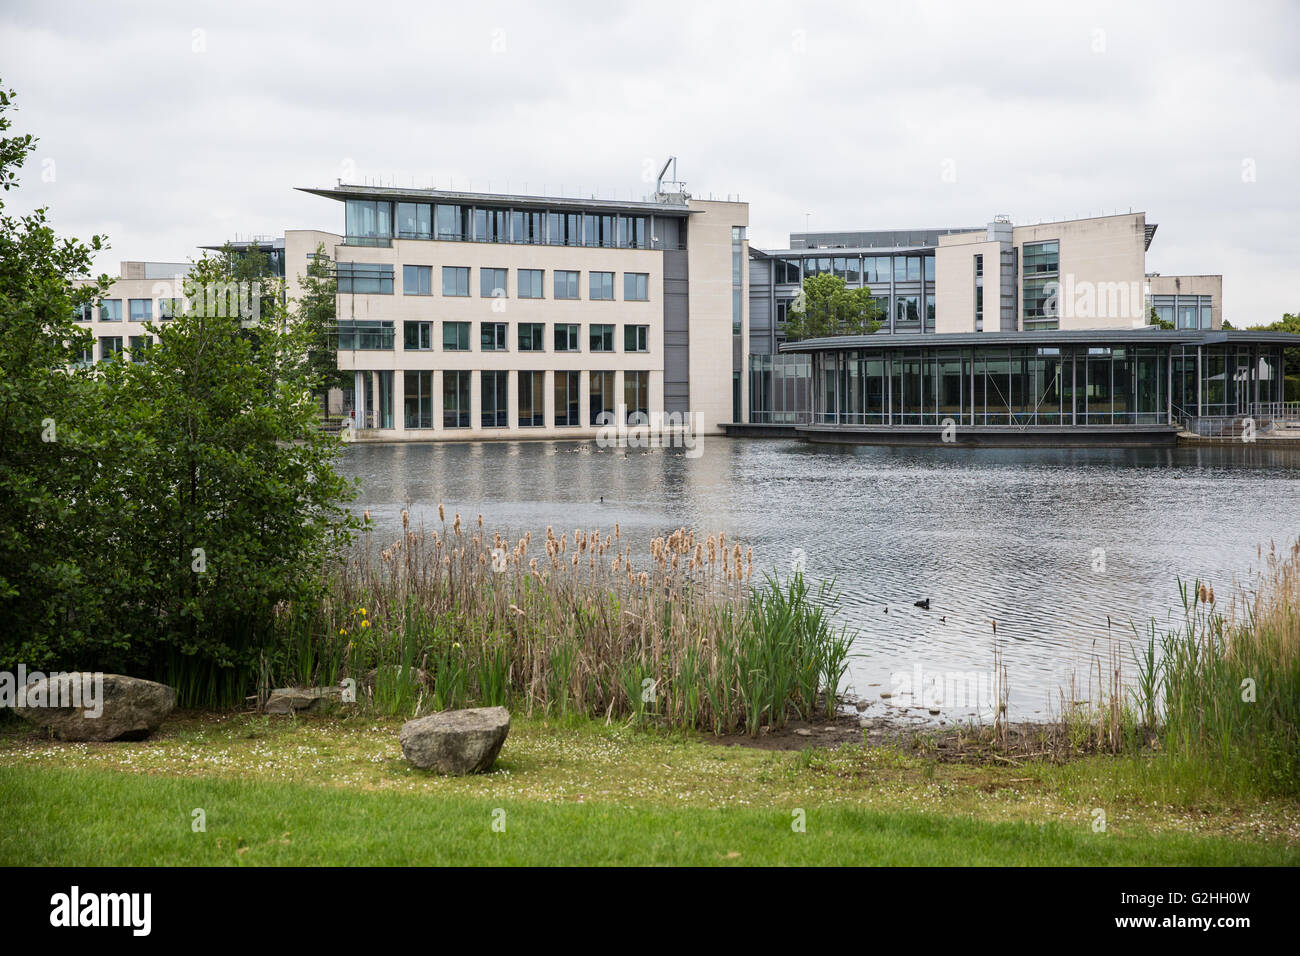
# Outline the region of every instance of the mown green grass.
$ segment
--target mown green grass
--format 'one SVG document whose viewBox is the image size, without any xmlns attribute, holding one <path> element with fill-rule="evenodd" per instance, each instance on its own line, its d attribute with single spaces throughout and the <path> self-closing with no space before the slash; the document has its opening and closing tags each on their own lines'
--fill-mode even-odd
<svg viewBox="0 0 1300 956">
<path fill-rule="evenodd" d="M 396 737 L 401 720 L 362 715 L 282 718 L 240 714 L 176 715 L 150 741 L 72 745 L 43 739 L 15 721 L 0 726 L 0 864 L 507 864 L 1115 864 L 1300 864 L 1300 805 L 1294 800 L 1154 798 L 1146 765 L 1126 757 L 1097 757 L 1066 765 L 975 766 L 944 764 L 884 747 L 850 746 L 793 753 L 720 746 L 692 734 L 642 730 L 575 717 L 559 721 L 516 718 L 493 773 L 450 779 L 415 770 L 402 759 Z M 206 810 L 206 833 L 191 832 L 193 809 Z M 1107 832 L 1093 832 L 1094 809 L 1106 811 Z M 791 830 L 796 808 L 806 812 L 806 833 Z M 495 809 L 505 811 L 505 833 L 492 831 Z"/>
<path fill-rule="evenodd" d="M 550 803 L 441 795 L 354 791 L 303 784 L 212 778 L 164 778 L 99 770 L 60 770 L 8 767 L 0 772 L 0 800 L 7 822 L 0 834 L 0 864 L 113 865 L 706 865 L 729 864 L 764 865 L 1235 865 L 1300 864 L 1300 849 L 1176 833 L 1118 836 L 1060 824 L 1003 823 L 833 806 L 807 809 L 806 832 L 793 831 L 791 808 L 624 807 L 601 803 Z M 206 810 L 206 832 L 192 832 L 192 809 Z"/>
</svg>

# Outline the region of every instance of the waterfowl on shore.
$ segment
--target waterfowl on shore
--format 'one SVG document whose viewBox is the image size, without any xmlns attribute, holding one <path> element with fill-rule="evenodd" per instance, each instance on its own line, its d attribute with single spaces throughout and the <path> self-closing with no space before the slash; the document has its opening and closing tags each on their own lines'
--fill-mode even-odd
<svg viewBox="0 0 1300 956">
<path fill-rule="evenodd" d="M 916 601 L 913 606 L 920 608 L 924 610 L 930 610 L 930 598 L 925 598 L 927 599 Z"/>
</svg>

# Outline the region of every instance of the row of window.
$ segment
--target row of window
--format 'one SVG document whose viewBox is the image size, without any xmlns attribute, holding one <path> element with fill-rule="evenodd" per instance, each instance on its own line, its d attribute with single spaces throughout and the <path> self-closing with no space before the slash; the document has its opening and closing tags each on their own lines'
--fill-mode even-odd
<svg viewBox="0 0 1300 956">
<path fill-rule="evenodd" d="M 646 424 L 649 408 L 649 371 L 625 371 L 621 396 L 616 394 L 614 371 L 557 371 L 552 374 L 550 424 L 558 427 L 586 425 L 591 428 L 618 423 L 618 404 L 625 406 L 622 424 Z M 517 377 L 515 409 L 518 428 L 543 427 L 548 425 L 546 371 L 489 371 L 479 371 L 479 425 L 484 428 L 509 428 L 510 408 L 509 396 L 510 376 Z M 403 425 L 408 429 L 429 429 L 434 427 L 433 372 L 427 370 L 405 371 L 401 380 Z M 472 371 L 446 370 L 441 373 L 441 427 L 446 428 L 470 428 Z M 378 406 L 371 420 L 376 428 L 393 428 L 392 418 L 394 373 L 390 372 L 363 373 L 367 394 Z M 580 398 L 581 378 L 588 375 L 588 398 L 584 422 Z"/>
<path fill-rule="evenodd" d="M 89 365 L 94 363 L 96 359 L 95 349 L 98 349 L 98 360 L 103 361 L 113 361 L 123 354 L 124 336 L 105 336 L 99 338 L 96 344 L 90 349 L 84 349 L 80 351 L 77 361 L 78 365 Z M 132 361 L 144 361 L 145 350 L 154 340 L 149 336 L 131 336 L 126 339 L 130 343 L 125 355 Z"/>
<path fill-rule="evenodd" d="M 346 200 L 346 242 L 359 245 L 389 245 L 393 238 L 619 248 L 650 248 L 650 235 L 647 216 L 590 214 L 480 207 L 459 204 Z"/>
<path fill-rule="evenodd" d="M 899 295 L 892 297 L 885 295 L 872 297 L 878 311 L 878 316 L 884 329 L 892 328 L 897 331 L 921 331 L 922 309 L 922 298 L 924 298 L 924 309 L 925 331 L 933 331 L 935 326 L 936 295 L 931 292 L 923 297 L 917 294 Z M 776 302 L 778 327 L 787 322 L 792 299 L 780 299 Z"/>
<path fill-rule="evenodd" d="M 132 298 L 127 300 L 127 314 L 131 322 L 148 322 L 154 319 L 154 300 L 147 298 Z M 98 301 L 98 319 L 102 322 L 117 322 L 123 320 L 123 300 L 119 298 L 113 299 L 102 299 Z M 158 302 L 157 314 L 160 320 L 169 320 L 183 312 L 184 298 L 160 298 Z M 90 322 L 94 320 L 96 307 L 95 303 L 87 302 L 82 304 L 74 316 L 75 321 Z"/>
<path fill-rule="evenodd" d="M 804 278 L 827 273 L 843 278 L 849 283 L 889 283 L 892 276 L 894 282 L 935 280 L 935 259 L 933 255 L 898 255 L 894 256 L 825 256 L 779 259 L 774 260 L 774 282 L 779 283 L 801 283 Z"/>
<path fill-rule="evenodd" d="M 338 348 L 343 351 L 393 350 L 395 341 L 395 322 L 383 320 L 345 320 L 338 323 Z M 430 351 L 434 349 L 436 323 L 432 320 L 409 320 L 402 323 L 402 346 L 404 351 Z M 479 352 L 510 351 L 510 322 L 480 322 L 479 327 Z M 472 323 L 464 321 L 441 321 L 441 346 L 443 351 L 471 351 Z M 521 322 L 516 324 L 515 349 L 521 352 L 542 352 L 547 350 L 546 323 Z M 581 325 L 576 323 L 554 323 L 551 332 L 551 349 L 556 352 L 582 352 Z M 593 323 L 588 326 L 586 351 L 608 353 L 616 351 L 616 325 Z M 627 323 L 623 326 L 622 351 L 629 353 L 649 352 L 649 325 Z"/>
<path fill-rule="evenodd" d="M 395 271 L 391 264 L 340 262 L 337 266 L 338 292 L 349 294 L 394 294 Z M 433 295 L 433 267 L 428 265 L 402 265 L 402 294 L 407 295 Z M 469 297 L 471 285 L 471 267 L 443 266 L 441 270 L 441 295 L 449 297 Z M 479 267 L 480 297 L 497 298 L 509 296 L 508 269 Z M 545 269 L 517 269 L 516 294 L 517 298 L 544 299 Z M 553 298 L 558 299 L 580 299 L 580 273 L 576 270 L 553 270 Z M 615 272 L 591 271 L 588 275 L 588 297 L 593 300 L 615 301 Z M 648 301 L 649 273 L 623 273 L 623 301 Z"/>
</svg>

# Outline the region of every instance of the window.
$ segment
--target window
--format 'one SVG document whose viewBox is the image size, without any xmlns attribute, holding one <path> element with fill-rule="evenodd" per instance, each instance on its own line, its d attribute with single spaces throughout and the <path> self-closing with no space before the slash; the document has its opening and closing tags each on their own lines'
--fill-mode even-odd
<svg viewBox="0 0 1300 956">
<path fill-rule="evenodd" d="M 895 305 L 895 328 L 919 329 L 920 317 L 920 298 L 916 295 L 896 296 Z"/>
<path fill-rule="evenodd" d="M 609 324 L 592 324 L 589 328 L 589 351 L 594 352 L 614 352 L 614 326 Z"/>
<path fill-rule="evenodd" d="M 73 320 L 77 322 L 89 322 L 93 321 L 93 302 L 87 301 L 73 307 Z"/>
<path fill-rule="evenodd" d="M 128 299 L 130 321 L 135 322 L 144 322 L 151 321 L 152 317 L 152 299 Z"/>
<path fill-rule="evenodd" d="M 1208 298 L 1202 296 L 1202 303 L 1200 311 L 1201 325 L 1201 329 L 1208 329 L 1212 328 L 1212 307 Z"/>
<path fill-rule="evenodd" d="M 575 299 L 579 298 L 578 286 L 579 282 L 579 272 L 573 271 L 555 270 L 554 275 L 554 298 L 559 299 Z"/>
<path fill-rule="evenodd" d="M 394 346 L 394 323 L 390 321 L 366 320 L 339 320 L 338 325 L 338 349 L 346 351 L 357 350 L 392 350 Z"/>
<path fill-rule="evenodd" d="M 890 280 L 891 266 L 891 261 L 889 257 L 866 257 L 864 261 L 864 278 L 867 283 L 881 283 L 888 284 Z"/>
<path fill-rule="evenodd" d="M 432 206 L 427 203 L 414 203 L 398 202 L 397 207 L 397 234 L 399 238 L 432 239 Z"/>
<path fill-rule="evenodd" d="M 511 214 L 511 241 L 517 243 L 540 244 L 543 238 L 542 228 L 543 224 L 543 216 L 542 212 L 515 210 Z"/>
<path fill-rule="evenodd" d="M 575 371 L 556 371 L 554 375 L 554 410 L 556 426 L 579 426 L 579 373 Z"/>
<path fill-rule="evenodd" d="M 433 373 L 429 371 L 405 371 L 404 376 L 404 421 L 406 429 L 433 429 Z"/>
<path fill-rule="evenodd" d="M 481 428 L 504 428 L 508 426 L 508 371 L 481 371 L 480 376 L 480 395 Z"/>
<path fill-rule="evenodd" d="M 355 200 L 346 200 L 346 243 L 354 245 L 390 245 L 392 233 L 391 220 L 391 204 L 383 201 Z"/>
<path fill-rule="evenodd" d="M 624 352 L 648 352 L 648 325 L 624 325 Z"/>
<path fill-rule="evenodd" d="M 642 273 L 624 273 L 625 282 L 624 301 L 648 301 L 648 274 Z"/>
<path fill-rule="evenodd" d="M 579 351 L 579 326 L 575 324 L 560 324 L 556 323 L 554 331 L 554 351 L 559 352 L 574 352 Z"/>
<path fill-rule="evenodd" d="M 337 267 L 337 291 L 341 294 L 393 294 L 394 270 L 392 265 L 348 262 L 338 262 Z"/>
<path fill-rule="evenodd" d="M 924 279 L 928 282 L 935 282 L 935 258 L 932 256 L 927 256 L 923 258 L 924 272 Z"/>
<path fill-rule="evenodd" d="M 502 242 L 506 240 L 507 218 L 507 210 L 476 208 L 474 212 L 474 240 L 481 242 Z"/>
<path fill-rule="evenodd" d="M 590 295 L 591 300 L 614 300 L 613 286 L 614 274 L 610 272 L 598 272 L 594 271 L 589 273 Z"/>
<path fill-rule="evenodd" d="M 79 366 L 88 366 L 94 363 L 94 355 L 93 348 L 81 349 L 78 350 L 78 357 L 76 363 Z"/>
<path fill-rule="evenodd" d="M 492 351 L 507 351 L 507 324 L 496 322 L 482 322 L 480 333 L 480 350 L 485 352 Z"/>
<path fill-rule="evenodd" d="M 544 351 L 544 323 L 520 323 L 518 327 L 518 351 Z"/>
<path fill-rule="evenodd" d="M 1178 319 L 1177 320 L 1177 327 L 1180 329 L 1195 329 L 1197 326 L 1198 308 L 1194 300 L 1190 303 L 1186 303 L 1180 302 L 1177 308 Z"/>
<path fill-rule="evenodd" d="M 470 269 L 466 267 L 459 267 L 443 266 L 442 271 L 442 295 L 447 296 L 454 296 L 465 297 L 469 296 L 469 279 Z"/>
<path fill-rule="evenodd" d="M 100 347 L 100 359 L 103 361 L 113 361 L 122 351 L 122 337 L 102 337 L 99 339 Z"/>
<path fill-rule="evenodd" d="M 131 362 L 141 363 L 146 361 L 146 352 L 151 343 L 151 338 L 148 336 L 130 336 L 129 343 L 128 357 Z"/>
<path fill-rule="evenodd" d="M 779 259 L 774 261 L 774 282 L 779 283 L 800 283 L 802 279 L 801 270 L 801 260 L 795 259 Z"/>
<path fill-rule="evenodd" d="M 983 331 L 983 285 L 975 287 L 975 331 Z"/>
<path fill-rule="evenodd" d="M 99 317 L 101 322 L 114 322 L 122 320 L 122 303 L 120 299 L 104 299 L 99 301 Z"/>
<path fill-rule="evenodd" d="M 443 349 L 447 351 L 468 351 L 469 347 L 470 322 L 463 322 L 443 321 Z"/>
<path fill-rule="evenodd" d="M 432 267 L 419 265 L 403 265 L 403 291 L 405 295 L 432 295 L 431 282 Z"/>
<path fill-rule="evenodd" d="M 183 313 L 184 309 L 184 298 L 169 297 L 159 299 L 159 318 L 164 321 L 173 319 Z"/>
<path fill-rule="evenodd" d="M 593 427 L 616 424 L 614 387 L 615 375 L 613 371 L 591 371 L 589 375 L 589 409 L 588 426 Z"/>
<path fill-rule="evenodd" d="M 438 204 L 435 209 L 436 238 L 440 240 L 450 240 L 463 241 L 469 238 L 466 229 L 468 218 L 464 215 L 461 205 Z"/>
<path fill-rule="evenodd" d="M 518 427 L 539 427 L 545 425 L 545 412 L 544 405 L 545 373 L 541 371 L 520 371 L 518 375 Z"/>
<path fill-rule="evenodd" d="M 443 428 L 470 428 L 470 370 L 451 371 L 443 371 Z"/>
<path fill-rule="evenodd" d="M 543 286 L 544 270 L 536 269 L 519 269 L 517 294 L 519 298 L 535 298 L 539 299 L 544 297 Z"/>
<path fill-rule="evenodd" d="M 648 396 L 649 380 L 649 371 L 624 371 L 624 394 L 623 401 L 626 407 L 628 417 L 627 424 L 631 425 L 648 424 L 648 412 L 649 400 Z"/>
<path fill-rule="evenodd" d="M 1026 243 L 1023 248 L 1023 270 L 1025 275 L 1056 274 L 1059 270 L 1059 241 L 1054 241 L 1037 243 Z"/>
<path fill-rule="evenodd" d="M 507 293 L 507 269 L 499 268 L 480 268 L 480 297 L 505 297 Z"/>
<path fill-rule="evenodd" d="M 433 349 L 433 321 L 405 321 L 404 326 L 404 351 L 424 351 Z"/>
<path fill-rule="evenodd" d="M 924 330 L 927 332 L 933 332 L 935 328 L 936 296 L 932 293 L 926 295 L 925 310 L 925 323 Z"/>
<path fill-rule="evenodd" d="M 974 257 L 975 263 L 975 274 L 977 278 L 983 276 L 983 254 L 979 254 Z"/>
</svg>

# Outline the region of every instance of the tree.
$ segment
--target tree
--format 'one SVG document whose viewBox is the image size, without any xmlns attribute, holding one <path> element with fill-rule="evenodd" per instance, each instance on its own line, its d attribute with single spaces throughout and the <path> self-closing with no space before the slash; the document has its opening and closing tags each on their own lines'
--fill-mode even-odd
<svg viewBox="0 0 1300 956">
<path fill-rule="evenodd" d="M 1161 319 L 1156 309 L 1153 305 L 1149 310 L 1149 325 L 1157 327 L 1162 330 L 1175 330 L 1175 324 L 1169 320 Z"/>
<path fill-rule="evenodd" d="M 307 275 L 298 277 L 302 293 L 295 304 L 297 321 L 307 332 L 307 359 L 310 371 L 319 381 L 323 416 L 328 414 L 328 390 L 333 387 L 345 388 L 350 382 L 350 373 L 340 370 L 337 364 L 337 319 L 336 278 L 324 244 L 319 244 L 315 254 L 308 263 Z"/>
<path fill-rule="evenodd" d="M 115 519 L 98 527 L 97 549 L 114 555 L 114 567 L 107 579 L 117 627 L 132 635 L 130 660 L 191 690 L 188 699 L 213 704 L 241 698 L 264 655 L 275 653 L 275 608 L 285 602 L 315 598 L 325 564 L 347 544 L 359 523 L 346 509 L 353 487 L 332 468 L 341 441 L 319 430 L 314 398 L 318 385 L 305 360 L 309 335 L 290 317 L 279 295 L 262 296 L 263 312 L 253 324 L 219 296 L 196 294 L 201 290 L 227 287 L 233 278 L 222 258 L 203 258 L 192 267 L 186 291 L 194 307 L 173 320 L 148 326 L 157 339 L 137 361 L 109 363 L 103 374 L 102 440 L 116 455 L 88 491 L 96 500 L 116 502 Z"/>
<path fill-rule="evenodd" d="M 871 334 L 881 327 L 881 311 L 868 287 L 849 288 L 843 278 L 827 273 L 822 273 L 805 279 L 799 296 L 788 311 L 785 329 L 788 340 L 795 341 L 802 339 L 847 334 Z"/>
<path fill-rule="evenodd" d="M 10 669 L 20 661 L 36 668 L 52 661 L 59 647 L 79 648 L 108 640 L 92 626 L 98 602 L 89 561 L 80 544 L 79 532 L 94 508 L 81 489 L 97 468 L 97 450 L 81 434 L 94 377 L 76 362 L 82 349 L 93 347 L 88 331 L 76 325 L 73 312 L 108 286 L 107 275 L 79 286 L 77 280 L 89 279 L 92 252 L 108 248 L 103 236 L 92 237 L 90 245 L 57 237 L 47 223 L 46 208 L 18 218 L 7 215 L 0 200 L 0 400 L 0 622 L 0 669 Z M 6 194 L 18 186 L 20 169 L 38 141 L 30 135 L 8 136 L 15 93 L 0 85 L 0 185 Z"/>
</svg>

